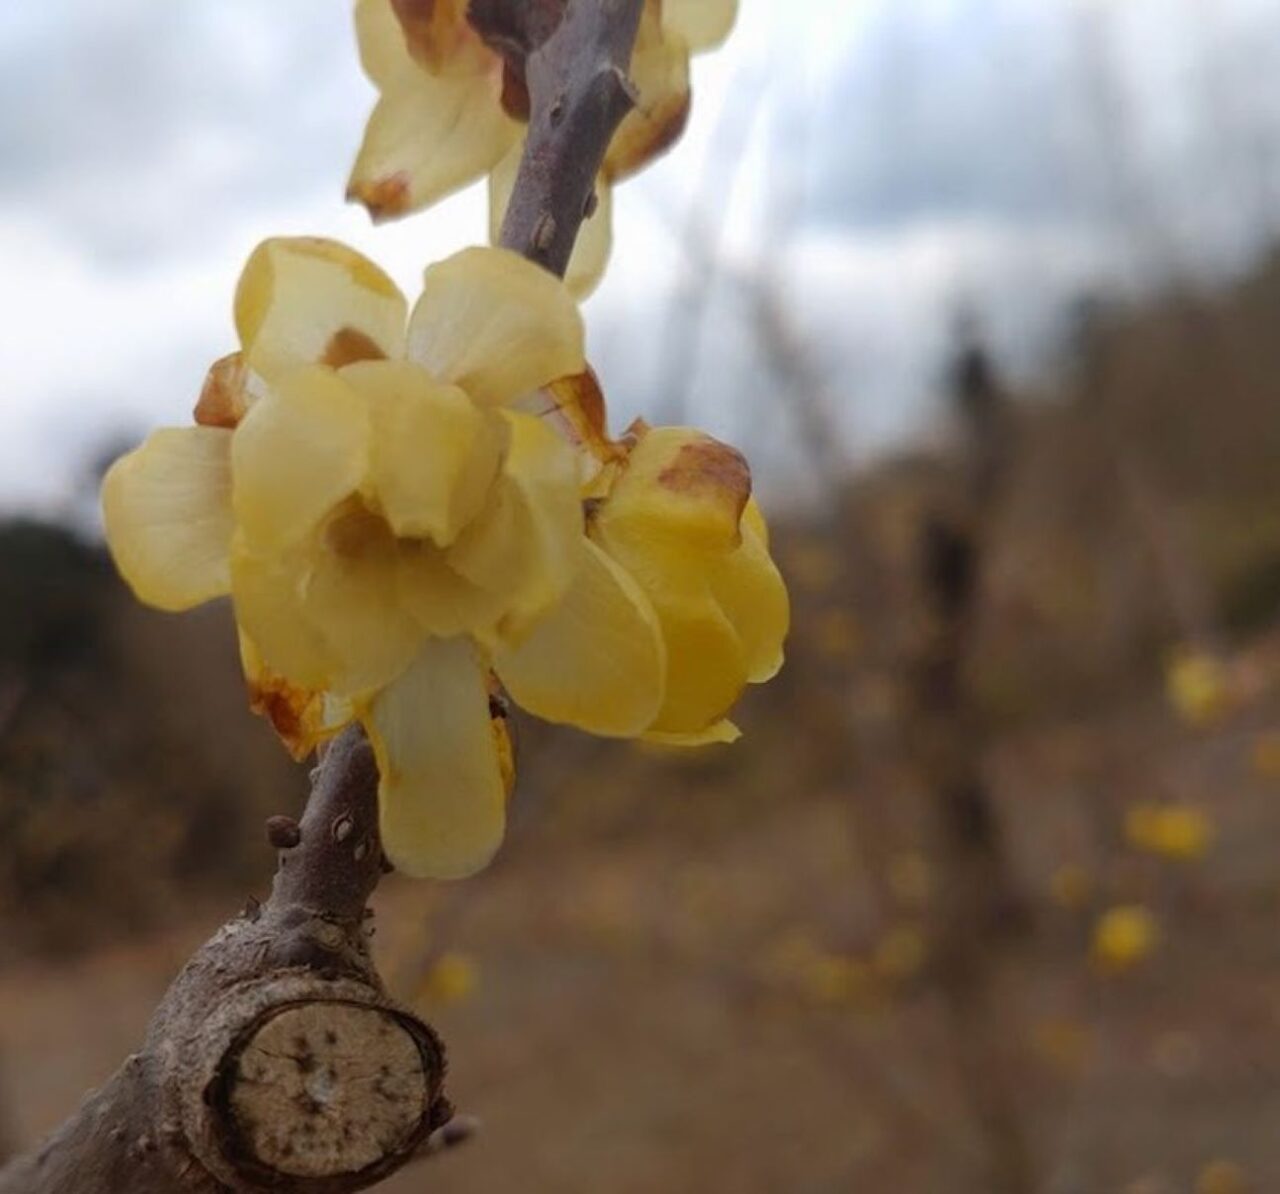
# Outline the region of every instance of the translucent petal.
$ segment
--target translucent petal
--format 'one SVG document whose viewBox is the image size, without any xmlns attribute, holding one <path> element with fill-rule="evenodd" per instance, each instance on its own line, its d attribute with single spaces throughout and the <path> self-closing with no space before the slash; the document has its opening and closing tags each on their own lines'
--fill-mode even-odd
<svg viewBox="0 0 1280 1194">
<path fill-rule="evenodd" d="M 737 0 L 662 0 L 662 22 L 665 29 L 683 39 L 692 51 L 697 52 L 713 48 L 723 42 L 732 29 L 737 15 Z"/>
<path fill-rule="evenodd" d="M 477 406 L 463 389 L 435 381 L 423 368 L 406 361 L 357 363 L 341 371 L 341 376 L 367 401 L 371 426 L 370 466 L 365 485 L 398 536 L 428 537 L 441 547 L 451 544 L 463 527 L 479 513 L 498 474 L 508 435 L 507 423 L 494 413 Z"/>
<path fill-rule="evenodd" d="M 336 367 L 358 359 L 401 356 L 407 306 L 401 293 L 383 271 L 359 253 L 335 241 L 304 237 L 266 239 L 251 255 L 240 278 L 235 299 L 235 321 L 247 367 L 269 382 L 288 370 L 304 364 L 324 363 Z"/>
<path fill-rule="evenodd" d="M 648 732 L 643 737 L 644 741 L 658 745 L 677 747 L 694 747 L 712 744 L 730 744 L 740 739 L 742 735 L 741 730 L 731 721 L 723 719 L 705 730 L 693 734 L 680 733 Z"/>
<path fill-rule="evenodd" d="M 386 88 L 400 72 L 415 67 L 409 52 L 404 32 L 394 10 L 391 0 L 357 0 L 355 7 L 355 27 L 361 64 L 367 76 L 381 89 Z"/>
<path fill-rule="evenodd" d="M 449 565 L 481 589 L 505 595 L 505 611 L 498 629 L 499 637 L 508 644 L 518 642 L 540 618 L 564 596 L 578 562 L 583 526 L 575 457 L 569 447 L 544 422 L 530 415 L 502 412 L 511 427 L 511 443 L 501 476 L 480 516 L 468 526 L 448 553 Z"/>
<path fill-rule="evenodd" d="M 608 179 L 615 181 L 634 173 L 667 150 L 682 134 L 690 112 L 689 47 L 672 28 L 663 29 L 656 5 L 647 4 L 643 11 L 629 73 L 639 93 L 639 104 L 624 119 L 612 138 L 605 157 L 603 172 Z"/>
<path fill-rule="evenodd" d="M 746 656 L 747 678 L 751 683 L 762 683 L 773 677 L 783 665 L 783 645 L 789 626 L 789 601 L 786 587 L 763 542 L 744 516 L 742 527 L 742 544 L 711 572 L 712 592 L 740 637 Z"/>
<path fill-rule="evenodd" d="M 485 641 L 494 641 L 508 603 L 507 595 L 504 591 L 483 589 L 450 568 L 445 552 L 424 541 L 400 544 L 398 581 L 400 604 L 426 633 L 439 637 L 468 634 Z"/>
<path fill-rule="evenodd" d="M 164 610 L 183 610 L 228 592 L 230 581 L 228 554 L 232 531 L 230 451 L 232 432 L 215 427 L 165 428 L 152 433 L 141 446 L 113 463 L 102 484 L 102 503 L 106 536 L 118 569 L 140 600 Z"/>
<path fill-rule="evenodd" d="M 388 683 L 408 665 L 423 638 L 423 630 L 399 600 L 399 548 L 387 522 L 354 503 L 328 520 L 320 536 L 322 544 L 313 556 L 300 611 L 320 632 L 331 662 L 322 687 L 344 697 L 369 692 Z"/>
<path fill-rule="evenodd" d="M 466 877 L 484 867 L 500 845 L 504 829 L 507 791 L 491 721 L 487 683 L 469 643 L 463 639 L 427 639 L 410 667 L 391 685 L 378 694 L 361 716 L 376 754 L 380 776 L 379 798 L 382 845 L 393 865 L 408 875 L 446 879 Z"/>
<path fill-rule="evenodd" d="M 385 522 L 352 499 L 303 541 L 282 549 L 256 551 L 238 534 L 232 550 L 232 588 L 237 621 L 257 646 L 265 663 L 295 686 L 329 692 L 339 698 L 363 695 L 389 682 L 407 666 L 422 639 L 423 630 L 399 602 L 397 544 Z"/>
<path fill-rule="evenodd" d="M 311 555 L 316 549 L 315 537 L 287 549 L 258 552 L 251 550 L 240 533 L 233 540 L 231 555 L 231 584 L 236 623 L 254 644 L 264 665 L 296 686 L 313 690 L 324 690 L 327 678 L 336 671 L 336 663 L 322 634 L 302 613 L 302 599 L 309 573 Z"/>
<path fill-rule="evenodd" d="M 584 369 L 583 326 L 575 303 L 561 280 L 515 253 L 499 248 L 468 248 L 426 269 L 423 292 L 410 317 L 408 355 L 442 380 L 459 385 L 481 404 L 502 404 L 537 389 L 558 378 L 580 372 Z"/>
<path fill-rule="evenodd" d="M 663 705 L 651 727 L 653 731 L 681 734 L 701 734 L 725 716 L 741 694 L 748 678 L 742 641 L 719 606 L 708 596 L 649 592 L 661 624 L 668 660 L 666 690 Z"/>
<path fill-rule="evenodd" d="M 578 452 L 584 496 L 601 497 L 608 491 L 607 478 L 601 475 L 605 465 L 624 463 L 629 455 L 630 446 L 609 437 L 605 400 L 596 375 L 589 367 L 581 373 L 562 378 L 512 404 L 512 409 L 536 415 L 546 421 Z"/>
<path fill-rule="evenodd" d="M 487 174 L 520 136 L 520 126 L 505 113 L 500 103 L 501 67 L 487 73 L 437 77 L 415 67 L 399 74 L 386 86 L 371 115 L 347 186 L 347 198 L 363 203 L 375 221 L 397 217 L 420 208 Z"/>
<path fill-rule="evenodd" d="M 580 301 L 592 294 L 602 277 L 610 255 L 612 232 L 612 187 L 602 178 L 596 184 L 596 202 L 593 212 L 581 225 L 565 274 L 565 282 L 572 296 Z M 496 245 L 500 244 L 501 228 L 514 186 L 523 149 L 523 142 L 518 142 L 494 168 L 489 175 L 489 199 L 490 243 Z"/>
<path fill-rule="evenodd" d="M 494 669 L 516 703 L 545 720 L 571 724 L 594 734 L 629 737 L 642 733 L 656 718 L 664 696 L 665 649 L 654 609 L 634 580 L 593 543 L 586 539 L 583 558 L 564 600 L 534 627 L 528 638 L 514 649 L 494 654 Z"/>
<path fill-rule="evenodd" d="M 251 710 L 269 721 L 294 758 L 300 761 L 312 753 L 319 744 L 336 734 L 355 715 L 350 703 L 326 693 L 297 686 L 268 667 L 251 639 L 242 630 L 239 636 L 241 660 L 248 690 Z"/>
<path fill-rule="evenodd" d="M 348 383 L 327 368 L 316 366 L 294 370 L 278 381 L 264 397 L 253 405 L 234 433 L 231 443 L 233 502 L 238 525 L 255 548 L 262 550 L 286 546 L 302 539 L 332 509 L 362 484 L 368 470 L 369 418 L 363 399 Z"/>
<path fill-rule="evenodd" d="M 740 542 L 740 526 L 751 488 L 750 472 L 744 457 L 735 449 L 693 428 L 661 427 L 645 431 L 629 457 L 628 463 L 598 514 L 598 523 L 612 540 L 636 539 L 655 549 L 685 554 L 692 550 L 730 551 Z"/>
</svg>

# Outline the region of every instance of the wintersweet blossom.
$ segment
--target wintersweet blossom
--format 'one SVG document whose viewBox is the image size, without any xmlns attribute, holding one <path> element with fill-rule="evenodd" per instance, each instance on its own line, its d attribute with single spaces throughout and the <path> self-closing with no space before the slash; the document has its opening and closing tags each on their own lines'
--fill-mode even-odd
<svg viewBox="0 0 1280 1194">
<path fill-rule="evenodd" d="M 602 395 L 583 359 L 581 322 L 561 281 L 505 249 L 470 249 L 429 268 L 414 309 L 374 264 L 334 241 L 278 238 L 258 247 L 242 275 L 234 308 L 241 349 L 213 365 L 196 409 L 195 427 L 161 429 L 112 467 L 102 489 L 107 536 L 120 571 L 143 601 L 175 611 L 230 593 L 252 702 L 300 758 L 354 718 L 362 722 L 378 757 L 383 845 L 395 865 L 416 876 L 459 877 L 482 867 L 500 843 L 514 766 L 498 685 L 535 715 L 603 735 L 699 744 L 737 736 L 725 716 L 747 683 L 767 679 L 780 666 L 788 616 L 786 590 L 771 560 L 745 462 L 735 450 L 693 429 L 636 427 L 619 442 L 609 439 Z"/>
<path fill-rule="evenodd" d="M 347 196 L 363 203 L 375 219 L 393 218 L 421 208 L 476 179 L 489 175 L 491 232 L 495 242 L 514 185 L 529 111 L 529 97 L 522 74 L 480 38 L 467 21 L 465 0 L 357 0 L 356 25 L 362 65 L 380 93 L 350 177 Z M 689 54 L 710 49 L 726 38 L 736 18 L 737 0 L 646 0 L 629 71 L 638 93 L 638 105 L 623 121 L 611 141 L 597 183 L 595 212 L 584 224 L 568 268 L 567 281 L 574 294 L 588 294 L 602 274 L 611 246 L 611 185 L 639 170 L 671 145 L 682 133 L 690 108 Z M 546 7 L 554 11 L 559 0 L 548 0 Z"/>
</svg>

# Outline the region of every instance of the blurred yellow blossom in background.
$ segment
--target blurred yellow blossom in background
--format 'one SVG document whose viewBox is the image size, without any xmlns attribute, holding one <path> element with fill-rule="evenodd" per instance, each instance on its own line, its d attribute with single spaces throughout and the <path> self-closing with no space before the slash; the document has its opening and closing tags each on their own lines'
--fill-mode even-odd
<svg viewBox="0 0 1280 1194">
<path fill-rule="evenodd" d="M 1145 803 L 1132 806 L 1126 813 L 1124 825 L 1127 839 L 1135 848 L 1177 861 L 1195 861 L 1205 854 L 1212 843 L 1215 826 L 1203 810 L 1190 805 Z"/>
<path fill-rule="evenodd" d="M 1131 968 L 1146 959 L 1156 947 L 1159 940 L 1159 927 L 1154 917 L 1145 907 L 1138 905 L 1123 905 L 1111 908 L 1104 912 L 1095 924 L 1092 949 L 1095 962 L 1103 971 L 1120 972 Z"/>
<path fill-rule="evenodd" d="M 466 1000 L 473 992 L 479 980 L 479 971 L 475 962 L 466 954 L 447 950 L 435 960 L 422 978 L 417 991 L 417 1002 L 432 1008 L 446 1007 Z"/>
<path fill-rule="evenodd" d="M 1227 669 L 1221 660 L 1214 655 L 1199 649 L 1184 647 L 1173 652 L 1167 662 L 1165 679 L 1168 698 L 1176 713 L 1190 725 L 1198 727 L 1208 726 L 1230 712 L 1233 704 Z"/>
</svg>

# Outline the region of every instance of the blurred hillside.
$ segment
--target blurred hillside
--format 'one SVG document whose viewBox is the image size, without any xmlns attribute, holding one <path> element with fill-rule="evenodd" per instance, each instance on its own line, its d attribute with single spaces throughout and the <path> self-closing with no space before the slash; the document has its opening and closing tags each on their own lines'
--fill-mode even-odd
<svg viewBox="0 0 1280 1194">
<path fill-rule="evenodd" d="M 913 684 L 928 615 L 919 580 L 922 526 L 943 511 L 982 540 L 977 606 L 967 658 L 972 738 L 1032 932 L 991 947 L 999 1065 L 1013 1073 L 1029 1148 L 1049 1190 L 1231 1193 L 1280 1188 L 1274 1125 L 1280 959 L 1274 947 L 1280 843 L 1280 339 L 1280 257 L 1225 294 L 1176 293 L 1134 311 L 1082 303 L 1058 373 L 1035 392 L 1010 393 L 1009 474 L 978 521 L 959 446 L 888 461 L 830 488 L 818 517 L 776 526 L 776 551 L 794 592 L 794 630 L 783 675 L 743 703 L 739 745 L 684 753 L 600 741 L 523 721 L 521 775 L 508 846 L 489 874 L 461 886 L 391 883 L 380 897 L 379 941 L 389 985 L 433 1014 L 455 1048 L 458 1099 L 487 1120 L 485 1137 L 439 1167 L 440 1189 L 581 1191 L 982 1190 L 983 1128 L 951 1062 L 959 1046 L 943 1010 L 934 923 L 941 887 Z M 184 951 L 270 874 L 262 818 L 299 807 L 305 778 L 245 708 L 228 611 L 222 606 L 175 618 L 137 607 L 98 549 L 57 526 L 10 522 L 0 533 L 0 899 L 4 912 L 0 1077 L 23 1135 L 48 1128 L 125 1048 Z M 1112 908 L 1140 908 L 1158 928 L 1120 918 L 1118 980 L 1089 955 L 1098 918 Z M 115 1019 L 68 1033 L 86 992 L 114 991 Z M 1174 849 L 1134 811 L 1150 806 L 1185 809 Z M 78 959 L 33 968 L 27 956 L 76 950 Z"/>
</svg>

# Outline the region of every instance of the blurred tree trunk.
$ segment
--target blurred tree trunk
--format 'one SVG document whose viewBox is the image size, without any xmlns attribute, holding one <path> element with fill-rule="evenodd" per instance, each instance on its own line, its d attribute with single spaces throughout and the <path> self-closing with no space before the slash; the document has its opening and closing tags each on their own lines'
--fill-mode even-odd
<svg viewBox="0 0 1280 1194">
<path fill-rule="evenodd" d="M 959 355 L 952 380 L 952 394 L 967 435 L 961 493 L 943 496 L 923 517 L 918 545 L 921 589 L 926 616 L 913 671 L 915 745 L 933 815 L 934 854 L 938 883 L 934 922 L 935 975 L 944 998 L 964 1094 L 985 1138 L 988 1170 L 983 1188 L 993 1194 L 1027 1194 L 1035 1188 L 1031 1155 L 1007 1051 L 1010 1037 L 992 991 L 1001 949 L 1012 933 L 1025 927 L 1027 912 L 1010 864 L 997 809 L 984 777 L 984 724 L 969 688 L 967 670 L 974 648 L 982 572 L 991 536 L 992 511 L 1010 466 L 1013 448 L 1010 415 L 984 350 L 970 345 Z"/>
</svg>

